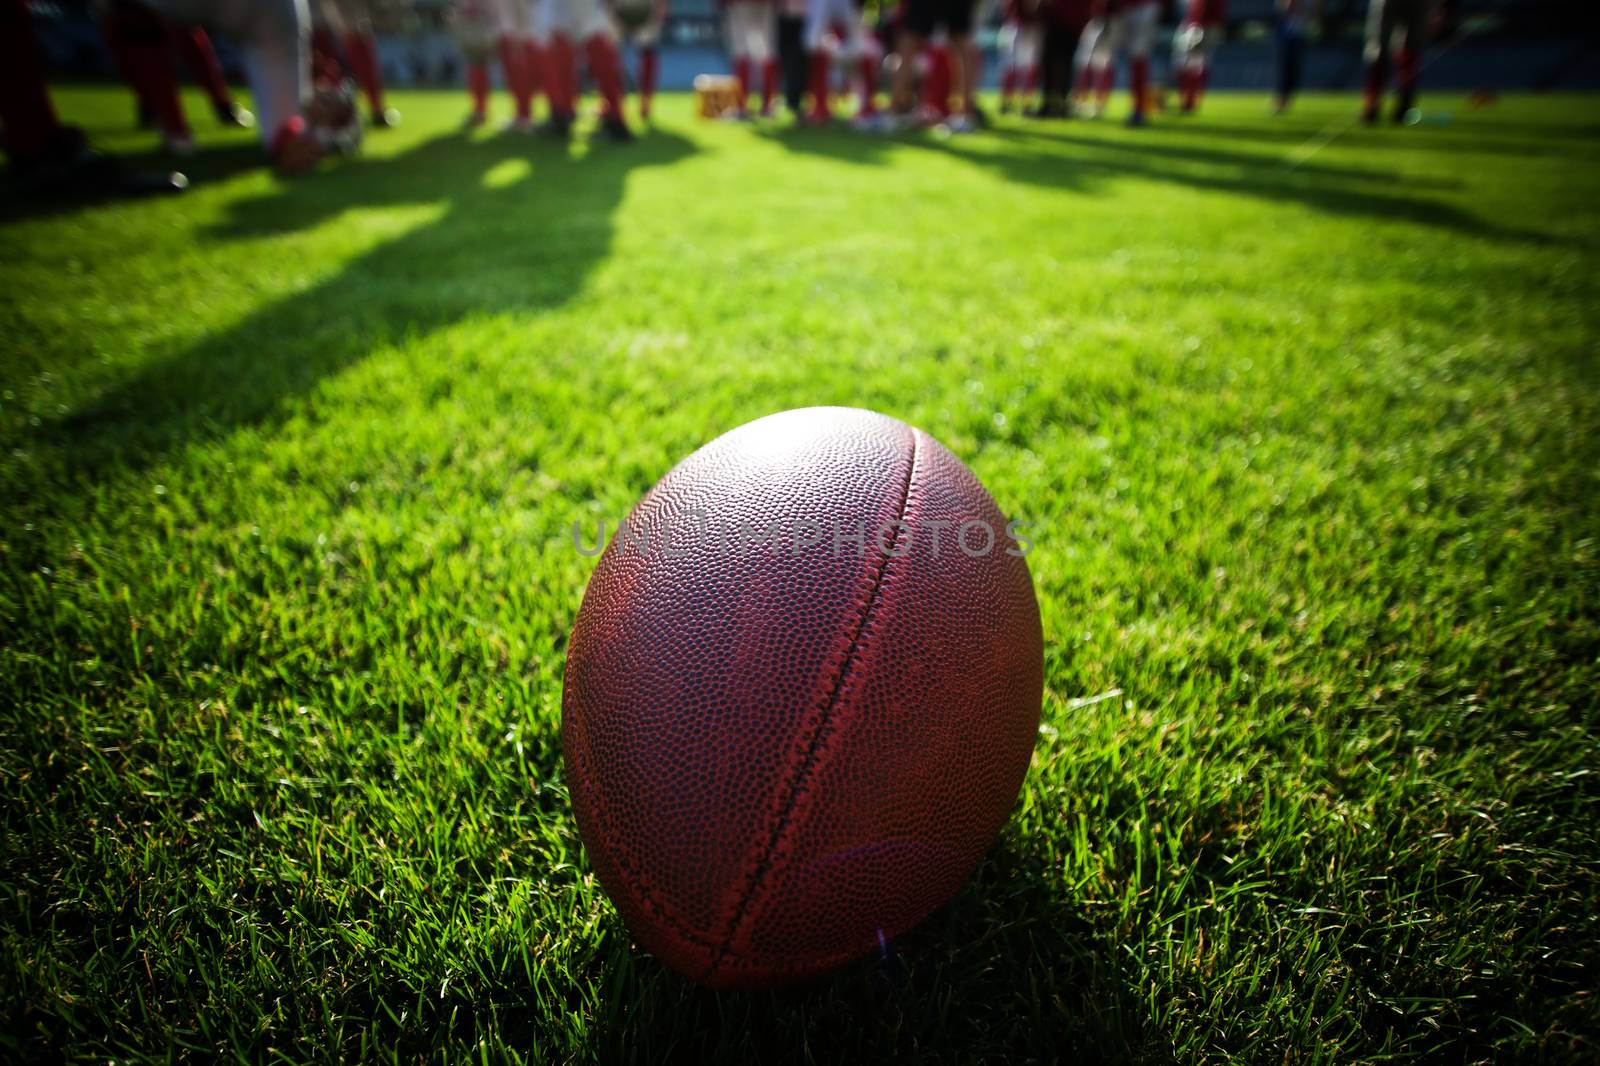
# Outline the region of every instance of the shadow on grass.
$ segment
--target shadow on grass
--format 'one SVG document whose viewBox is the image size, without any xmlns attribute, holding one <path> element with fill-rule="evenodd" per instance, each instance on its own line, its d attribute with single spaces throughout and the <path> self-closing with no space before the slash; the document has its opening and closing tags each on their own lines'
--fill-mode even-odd
<svg viewBox="0 0 1600 1066">
<path fill-rule="evenodd" d="M 881 953 L 832 976 L 797 988 L 767 992 L 713 992 L 689 983 L 629 946 L 626 936 L 613 937 L 593 964 L 599 1011 L 590 1040 L 602 1061 L 870 1062 L 943 1055 L 958 1047 L 963 1061 L 1161 1061 L 1165 1042 L 1148 1028 L 1149 1012 L 1071 901 L 1060 891 L 1060 876 L 1038 856 L 1022 850 L 1007 835 L 953 901 Z"/>
<path fill-rule="evenodd" d="M 1337 146 L 1364 149 L 1392 149 L 1403 152 L 1479 153 L 1532 158 L 1569 159 L 1593 155 L 1600 146 L 1600 129 L 1580 124 L 1490 122 L 1477 113 L 1446 125 L 1395 128 L 1387 121 L 1374 129 L 1358 124 L 1354 112 L 1343 118 L 1312 123 L 1296 120 L 1251 125 L 1211 121 L 1204 116 L 1159 121 L 1159 133 L 1212 141 L 1245 141 L 1291 149 L 1316 138 L 1333 137 Z"/>
<path fill-rule="evenodd" d="M 692 151 L 688 141 L 658 129 L 626 149 L 601 147 L 575 158 L 566 145 L 506 137 L 472 140 L 459 132 L 430 140 L 401 155 L 381 160 L 358 160 L 233 207 L 231 216 L 210 233 L 217 240 L 246 239 L 318 226 L 352 209 L 410 204 L 442 209 L 442 216 L 350 260 L 336 276 L 272 305 L 168 358 L 152 362 L 110 388 L 89 406 L 43 426 L 37 441 L 60 448 L 75 472 L 94 478 L 105 468 L 137 470 L 176 446 L 281 416 L 284 403 L 388 344 L 442 329 L 474 313 L 515 309 L 546 311 L 570 300 L 611 247 L 613 214 L 633 170 L 672 163 Z M 489 170 L 511 159 L 528 161 L 529 172 L 506 183 L 485 182 Z"/>
<path fill-rule="evenodd" d="M 1286 157 L 1191 143 L 1170 143 L 1163 138 L 1169 127 L 1128 136 L 1079 134 L 1070 127 L 1047 130 L 994 129 L 976 137 L 943 138 L 922 133 L 890 138 L 872 137 L 837 131 L 789 127 L 762 135 L 788 149 L 860 165 L 880 165 L 892 149 L 911 148 L 945 153 L 978 167 L 994 170 L 1008 180 L 1090 194 L 1104 181 L 1131 177 L 1263 200 L 1296 204 L 1337 216 L 1415 223 L 1465 236 L 1507 242 L 1546 245 L 1563 243 L 1556 235 L 1504 226 L 1425 195 L 1429 192 L 1449 192 L 1457 187 L 1454 183 L 1414 179 L 1401 173 L 1310 161 L 1291 167 Z"/>
</svg>

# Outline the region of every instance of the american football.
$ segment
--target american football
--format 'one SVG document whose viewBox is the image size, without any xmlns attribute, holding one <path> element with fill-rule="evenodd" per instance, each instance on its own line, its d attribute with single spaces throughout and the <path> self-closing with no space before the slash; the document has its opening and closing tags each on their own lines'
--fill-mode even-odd
<svg viewBox="0 0 1600 1066">
<path fill-rule="evenodd" d="M 884 944 L 946 901 L 984 855 L 1015 799 L 1036 735 L 1042 682 L 1041 627 L 1032 585 L 1019 548 L 1001 546 L 1008 520 L 960 460 L 924 432 L 870 411 L 816 407 L 762 418 L 714 440 L 673 469 L 640 503 L 595 569 L 573 632 L 567 657 L 562 740 L 578 825 L 601 880 L 639 940 L 682 974 L 717 987 L 765 986 L 813 977 Z"/>
</svg>

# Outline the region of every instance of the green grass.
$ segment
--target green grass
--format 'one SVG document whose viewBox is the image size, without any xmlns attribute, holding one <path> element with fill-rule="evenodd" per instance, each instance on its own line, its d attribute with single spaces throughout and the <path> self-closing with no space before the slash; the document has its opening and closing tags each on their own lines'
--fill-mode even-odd
<svg viewBox="0 0 1600 1066">
<path fill-rule="evenodd" d="M 371 137 L 365 158 L 286 183 L 260 170 L 249 136 L 202 131 L 187 197 L 95 207 L 2 208 L 0 249 L 0 1056 L 19 1060 L 246 1059 L 837 1061 L 1593 1061 L 1600 1052 L 1600 434 L 1600 98 L 1522 98 L 1415 129 L 1349 129 L 1308 153 L 1355 105 L 1327 96 L 1271 121 L 1260 98 L 1216 96 L 1202 117 L 1132 133 L 1115 124 L 1027 125 L 951 141 L 697 123 L 674 97 L 659 127 L 627 149 L 457 133 L 458 95 L 398 94 L 406 126 Z M 592 563 L 570 547 L 572 520 L 622 514 L 673 462 L 713 436 L 766 412 L 824 402 L 872 407 L 922 426 L 965 458 L 1008 512 L 1041 523 L 1031 565 L 1046 625 L 1047 694 L 1035 760 L 1013 818 L 970 886 L 889 954 L 800 991 L 715 995 L 684 982 L 635 949 L 589 869 L 570 817 L 557 739 L 564 643 Z M 123 93 L 61 91 L 62 110 L 113 150 L 146 151 Z"/>
</svg>

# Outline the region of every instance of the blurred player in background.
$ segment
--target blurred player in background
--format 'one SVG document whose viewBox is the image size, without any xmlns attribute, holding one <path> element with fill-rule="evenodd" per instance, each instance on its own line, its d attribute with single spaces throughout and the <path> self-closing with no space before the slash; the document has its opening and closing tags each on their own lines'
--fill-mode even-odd
<svg viewBox="0 0 1600 1066">
<path fill-rule="evenodd" d="M 254 125 L 254 116 L 234 101 L 208 33 L 200 26 L 178 26 L 148 8 L 108 3 L 97 6 L 100 23 L 120 77 L 134 90 L 138 103 L 138 128 L 159 127 L 166 148 L 180 155 L 192 150 L 192 132 L 181 108 L 176 115 L 159 115 L 157 104 L 147 88 L 147 63 L 172 64 L 175 57 L 183 62 L 210 99 L 219 124 L 247 129 Z"/>
<path fill-rule="evenodd" d="M 1369 125 L 1377 123 L 1392 56 L 1394 65 L 1397 93 L 1393 121 L 1400 124 L 1414 105 L 1423 54 L 1431 24 L 1443 14 L 1436 0 L 1371 0 L 1366 27 L 1366 41 L 1364 55 L 1366 70 L 1362 118 Z"/>
<path fill-rule="evenodd" d="M 1276 28 L 1277 60 L 1277 78 L 1273 109 L 1273 114 L 1284 114 L 1289 108 L 1294 96 L 1298 91 L 1303 62 L 1304 45 L 1312 20 L 1316 17 L 1319 0 L 1277 0 L 1278 21 Z"/>
<path fill-rule="evenodd" d="M 9 165 L 6 174 L 10 187 L 20 194 L 45 197 L 83 196 L 89 197 L 181 192 L 189 184 L 181 173 L 142 174 L 128 172 L 115 162 L 92 151 L 81 128 L 60 123 L 46 88 L 39 50 L 26 0 L 0 0 L 0 131 Z"/>
<path fill-rule="evenodd" d="M 1004 18 L 999 40 L 1000 48 L 1004 56 L 1001 77 L 1000 111 L 1004 114 L 1013 111 L 1015 95 L 1019 94 L 1025 98 L 1033 94 L 1037 86 L 1044 24 L 1041 0 L 1006 0 Z"/>
<path fill-rule="evenodd" d="M 1038 105 L 1027 113 L 1032 118 L 1065 118 L 1071 115 L 1071 101 L 1076 73 L 1074 62 L 1081 36 L 1089 19 L 1090 0 L 1042 0 L 1041 96 Z"/>
<path fill-rule="evenodd" d="M 1225 38 L 1226 0 L 1187 0 L 1185 14 L 1174 37 L 1174 49 L 1172 67 L 1180 98 L 1180 114 L 1191 114 L 1195 112 L 1208 85 L 1211 58 L 1216 48 Z"/>
<path fill-rule="evenodd" d="M 1095 78 L 1095 115 L 1102 113 L 1110 95 L 1118 56 L 1125 50 L 1129 58 L 1130 86 L 1133 108 L 1127 124 L 1135 127 L 1145 125 L 1149 95 L 1150 54 L 1159 13 L 1157 0 L 1103 0 L 1105 24 L 1093 48 L 1092 64 Z"/>
<path fill-rule="evenodd" d="M 748 98 L 754 72 L 759 70 L 761 75 L 762 117 L 771 117 L 777 85 L 778 66 L 774 51 L 776 27 L 776 9 L 771 0 L 726 0 L 726 32 L 736 85 L 736 117 L 741 120 L 749 119 Z"/>
<path fill-rule="evenodd" d="M 457 0 L 452 15 L 453 35 L 467 65 L 467 81 L 473 104 L 466 123 L 469 127 L 481 126 L 487 119 L 487 105 L 490 88 L 489 62 L 498 55 L 507 87 L 513 98 L 514 114 L 506 129 L 513 132 L 525 133 L 533 130 L 533 103 L 541 58 L 532 30 L 532 16 L 528 5 L 520 0 Z"/>
<path fill-rule="evenodd" d="M 336 89 L 314 94 L 310 82 L 309 18 L 304 0 L 149 0 L 144 6 L 181 25 L 206 25 L 227 35 L 242 51 L 258 115 L 258 129 L 265 147 L 280 171 L 297 172 L 311 167 L 328 147 L 347 146 L 359 137 L 359 117 L 349 112 Z M 156 53 L 147 56 L 146 86 L 159 112 L 174 113 L 179 108 L 177 78 L 170 62 L 155 62 Z M 119 0 L 116 8 L 137 7 L 129 0 Z"/>
<path fill-rule="evenodd" d="M 552 113 L 545 130 L 560 139 L 569 136 L 576 117 L 577 90 L 576 48 L 582 45 L 588 67 L 602 98 L 601 133 L 609 139 L 620 143 L 634 140 L 623 114 L 623 71 L 616 27 L 609 9 L 599 0 L 536 0 L 535 33 L 542 45 L 544 82 Z"/>
<path fill-rule="evenodd" d="M 368 103 L 370 125 L 380 128 L 387 128 L 399 124 L 400 112 L 385 105 L 383 82 L 372 18 L 372 0 L 311 0 L 314 46 L 325 62 L 341 59 L 365 95 Z"/>
<path fill-rule="evenodd" d="M 659 79 L 659 42 L 669 11 L 667 0 L 613 0 L 613 10 L 623 41 L 636 48 L 638 59 L 638 71 L 635 83 L 640 118 L 648 122 Z M 770 33 L 768 55 L 770 56 Z"/>
<path fill-rule="evenodd" d="M 489 0 L 458 0 L 451 12 L 451 32 L 466 67 L 466 79 L 472 106 L 465 124 L 469 127 L 482 126 L 487 120 L 487 110 L 491 84 L 489 62 L 495 55 L 503 34 L 498 7 Z M 505 69 L 508 85 L 512 80 L 511 70 Z"/>
<path fill-rule="evenodd" d="M 971 80 L 973 48 L 972 34 L 976 11 L 973 0 L 905 0 L 903 22 L 896 41 L 898 59 L 894 93 L 897 113 L 910 111 L 917 61 L 930 39 L 941 29 L 948 34 L 946 49 L 949 59 L 949 79 L 947 96 L 959 101 L 945 126 L 952 133 L 964 134 L 977 130 L 974 101 L 975 86 Z"/>
<path fill-rule="evenodd" d="M 808 78 L 812 102 L 805 121 L 820 125 L 831 120 L 830 94 L 830 67 L 833 50 L 836 46 L 841 59 L 854 61 L 859 65 L 860 100 L 855 121 L 864 124 L 874 122 L 877 113 L 875 103 L 879 57 L 874 43 L 865 31 L 861 13 L 853 0 L 808 0 L 803 42 L 808 54 Z"/>
<path fill-rule="evenodd" d="M 1104 33 L 1106 23 L 1105 0 L 1088 0 L 1089 16 L 1079 35 L 1074 61 L 1074 78 L 1073 103 L 1081 113 L 1095 117 L 1100 113 L 1095 107 L 1096 72 L 1094 66 L 1094 54 Z"/>
</svg>

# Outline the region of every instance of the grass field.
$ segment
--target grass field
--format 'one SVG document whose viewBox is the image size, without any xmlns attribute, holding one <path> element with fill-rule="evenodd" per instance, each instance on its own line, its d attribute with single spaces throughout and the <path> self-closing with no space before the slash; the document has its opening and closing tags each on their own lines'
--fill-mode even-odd
<svg viewBox="0 0 1600 1066">
<path fill-rule="evenodd" d="M 187 197 L 89 208 L 0 208 L 0 1056 L 20 1061 L 178 1058 L 619 1061 L 1593 1061 L 1600 1053 L 1600 353 L 1600 98 L 1523 98 L 1413 129 L 1341 129 L 1353 100 L 1311 96 L 1293 117 L 1267 119 L 1263 98 L 1216 96 L 1202 117 L 1131 133 L 1116 124 L 1003 122 L 995 132 L 950 141 L 696 123 L 679 97 L 636 146 L 591 148 L 457 131 L 458 95 L 399 94 L 405 126 L 370 138 L 366 157 L 287 184 L 260 170 L 250 138 L 206 129 Z M 830 981 L 787 993 L 715 995 L 684 982 L 636 950 L 588 868 L 569 814 L 557 739 L 564 643 L 593 561 L 572 550 L 570 523 L 619 516 L 674 462 L 711 437 L 769 411 L 824 402 L 876 408 L 921 426 L 962 455 L 1008 512 L 1040 523 L 1030 564 L 1045 620 L 1046 698 L 1035 760 L 1014 816 L 972 884 L 921 928 Z M 58 93 L 63 111 L 112 150 L 143 151 L 125 94 L 78 88 Z"/>
</svg>

